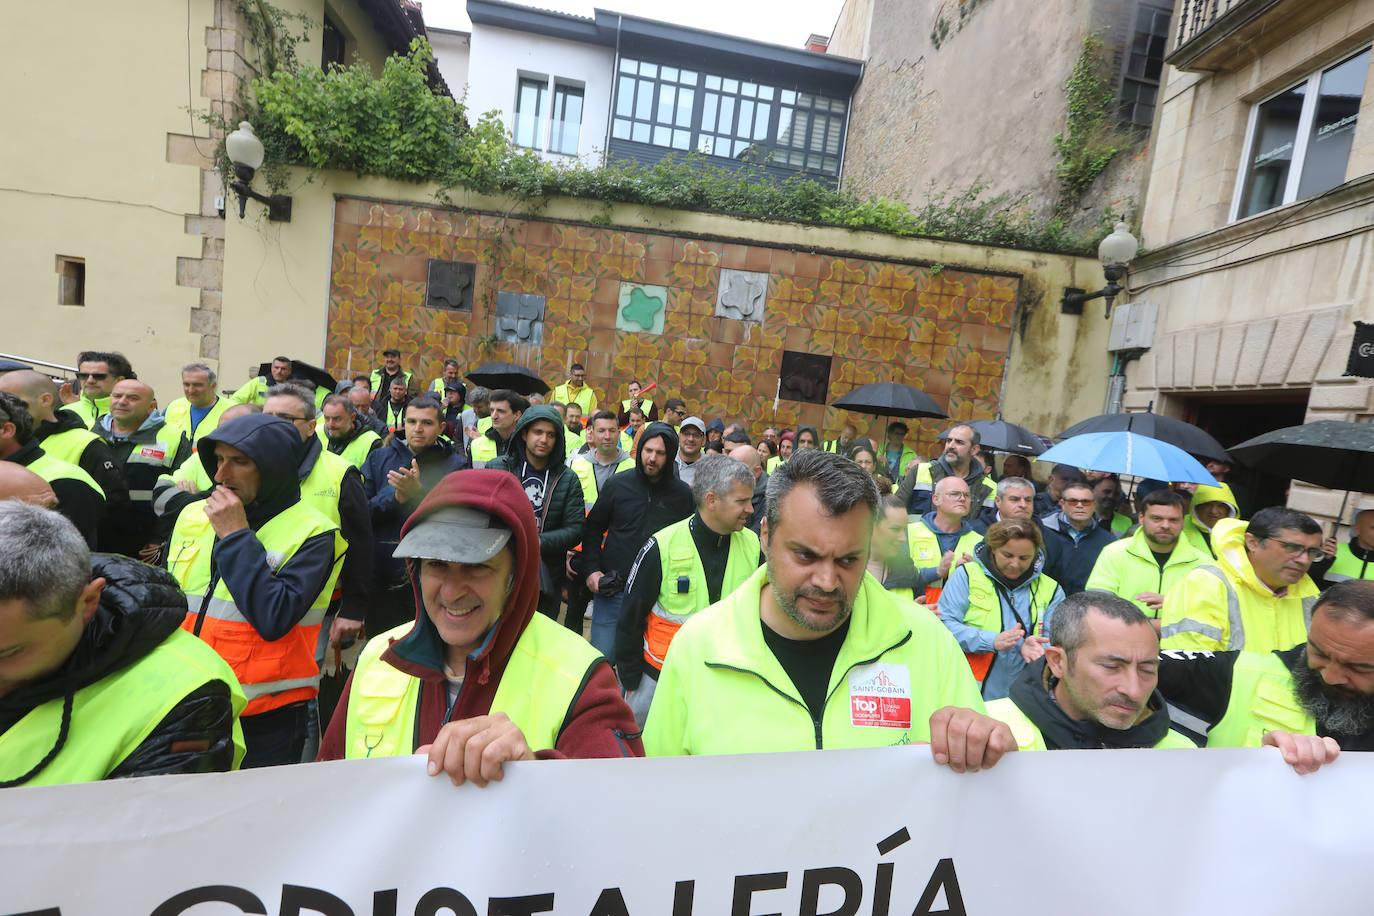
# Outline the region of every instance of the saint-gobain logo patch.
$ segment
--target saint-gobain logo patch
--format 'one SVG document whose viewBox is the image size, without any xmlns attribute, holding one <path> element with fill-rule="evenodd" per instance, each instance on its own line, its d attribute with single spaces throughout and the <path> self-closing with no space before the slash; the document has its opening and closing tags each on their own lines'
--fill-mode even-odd
<svg viewBox="0 0 1374 916">
<path fill-rule="evenodd" d="M 156 460 L 161 460 L 165 458 L 166 454 L 166 450 L 160 444 L 155 446 L 141 446 L 140 453 L 140 457 Z"/>
<path fill-rule="evenodd" d="M 907 665 L 879 662 L 859 667 L 850 672 L 848 680 L 851 705 L 851 722 L 855 727 L 910 728 L 912 723 L 910 674 Z"/>
</svg>

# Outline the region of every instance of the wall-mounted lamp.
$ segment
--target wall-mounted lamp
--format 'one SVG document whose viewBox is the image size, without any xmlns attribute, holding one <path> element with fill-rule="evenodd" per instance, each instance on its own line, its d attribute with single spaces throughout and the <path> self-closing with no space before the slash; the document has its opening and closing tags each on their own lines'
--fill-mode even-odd
<svg viewBox="0 0 1374 916">
<path fill-rule="evenodd" d="M 241 121 L 238 129 L 226 137 L 226 151 L 233 165 L 236 178 L 229 186 L 239 195 L 239 217 L 244 219 L 247 199 L 252 198 L 268 207 L 268 219 L 274 221 L 291 221 L 292 197 L 284 195 L 264 195 L 252 190 L 251 183 L 256 171 L 262 164 L 264 157 L 264 148 L 249 122 Z"/>
<path fill-rule="evenodd" d="M 1103 289 L 1090 293 L 1078 288 L 1066 288 L 1061 303 L 1061 313 L 1079 315 L 1083 314 L 1083 304 L 1094 299 L 1106 297 L 1106 317 L 1111 318 L 1114 298 L 1126 288 L 1118 282 L 1125 276 L 1128 265 L 1138 251 L 1139 243 L 1128 230 L 1125 222 L 1117 222 L 1112 233 L 1102 240 L 1098 249 L 1099 260 L 1102 264 L 1107 284 Z"/>
</svg>

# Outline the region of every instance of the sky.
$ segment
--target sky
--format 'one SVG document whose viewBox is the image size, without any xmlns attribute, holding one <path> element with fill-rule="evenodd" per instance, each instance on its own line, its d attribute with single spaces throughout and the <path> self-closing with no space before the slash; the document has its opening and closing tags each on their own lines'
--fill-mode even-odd
<svg viewBox="0 0 1374 916">
<path fill-rule="evenodd" d="M 802 47 L 811 33 L 830 35 L 844 0 L 696 0 L 686 3 L 663 0 L 541 0 L 525 5 L 590 17 L 597 8 L 793 47 Z M 465 8 L 465 0 L 422 0 L 423 14 L 428 26 L 469 32 L 471 26 Z"/>
</svg>

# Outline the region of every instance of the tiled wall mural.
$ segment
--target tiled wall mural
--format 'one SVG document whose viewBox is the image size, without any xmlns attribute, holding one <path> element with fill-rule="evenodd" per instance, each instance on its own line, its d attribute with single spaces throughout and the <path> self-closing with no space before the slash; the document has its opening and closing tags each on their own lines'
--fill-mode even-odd
<svg viewBox="0 0 1374 916">
<path fill-rule="evenodd" d="M 677 394 L 699 415 L 750 419 L 756 432 L 768 423 L 817 425 L 826 435 L 838 430 L 847 415 L 812 400 L 831 401 L 860 384 L 893 380 L 922 387 L 959 418 L 991 418 L 997 409 L 1018 288 L 1017 278 L 696 238 L 498 216 L 440 208 L 343 199 L 337 205 L 328 320 L 327 366 L 339 377 L 380 364 L 380 350 L 395 346 L 424 381 L 438 376 L 443 358 L 452 354 L 467 367 L 489 360 L 515 361 L 538 369 L 551 386 L 563 380 L 571 362 L 582 362 L 600 397 L 619 400 L 629 379 L 659 383 L 655 401 Z M 792 378 L 781 387 L 784 398 L 774 410 L 785 352 L 791 365 L 823 374 L 825 362 L 803 356 L 831 357 L 828 378 Z M 916 444 L 929 446 L 943 422 L 912 423 Z M 476 268 L 435 266 L 431 260 Z M 439 276 L 448 288 L 430 290 Z"/>
</svg>

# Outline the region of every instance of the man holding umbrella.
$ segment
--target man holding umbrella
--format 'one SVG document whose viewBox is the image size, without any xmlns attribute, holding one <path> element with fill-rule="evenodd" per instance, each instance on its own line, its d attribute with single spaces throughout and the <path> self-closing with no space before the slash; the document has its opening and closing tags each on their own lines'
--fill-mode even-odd
<svg viewBox="0 0 1374 916">
<path fill-rule="evenodd" d="M 947 477 L 958 477 L 968 485 L 970 500 L 966 509 L 970 521 L 976 521 L 985 513 L 989 516 L 996 512 L 994 501 L 994 489 L 981 462 L 973 456 L 973 451 L 981 441 L 979 433 L 971 426 L 962 424 L 949 429 L 941 457 L 931 462 L 923 463 L 905 471 L 905 477 L 901 478 L 896 494 L 908 500 L 908 516 L 921 516 L 930 510 L 935 484 Z"/>
<path fill-rule="evenodd" d="M 1323 546 L 1328 558 L 1319 563 L 1314 563 L 1311 572 L 1314 577 L 1322 580 L 1326 586 L 1349 580 L 1374 580 L 1374 509 L 1363 509 L 1354 516 L 1350 539 L 1344 543 L 1338 543 L 1334 537 L 1328 538 Z"/>
</svg>

